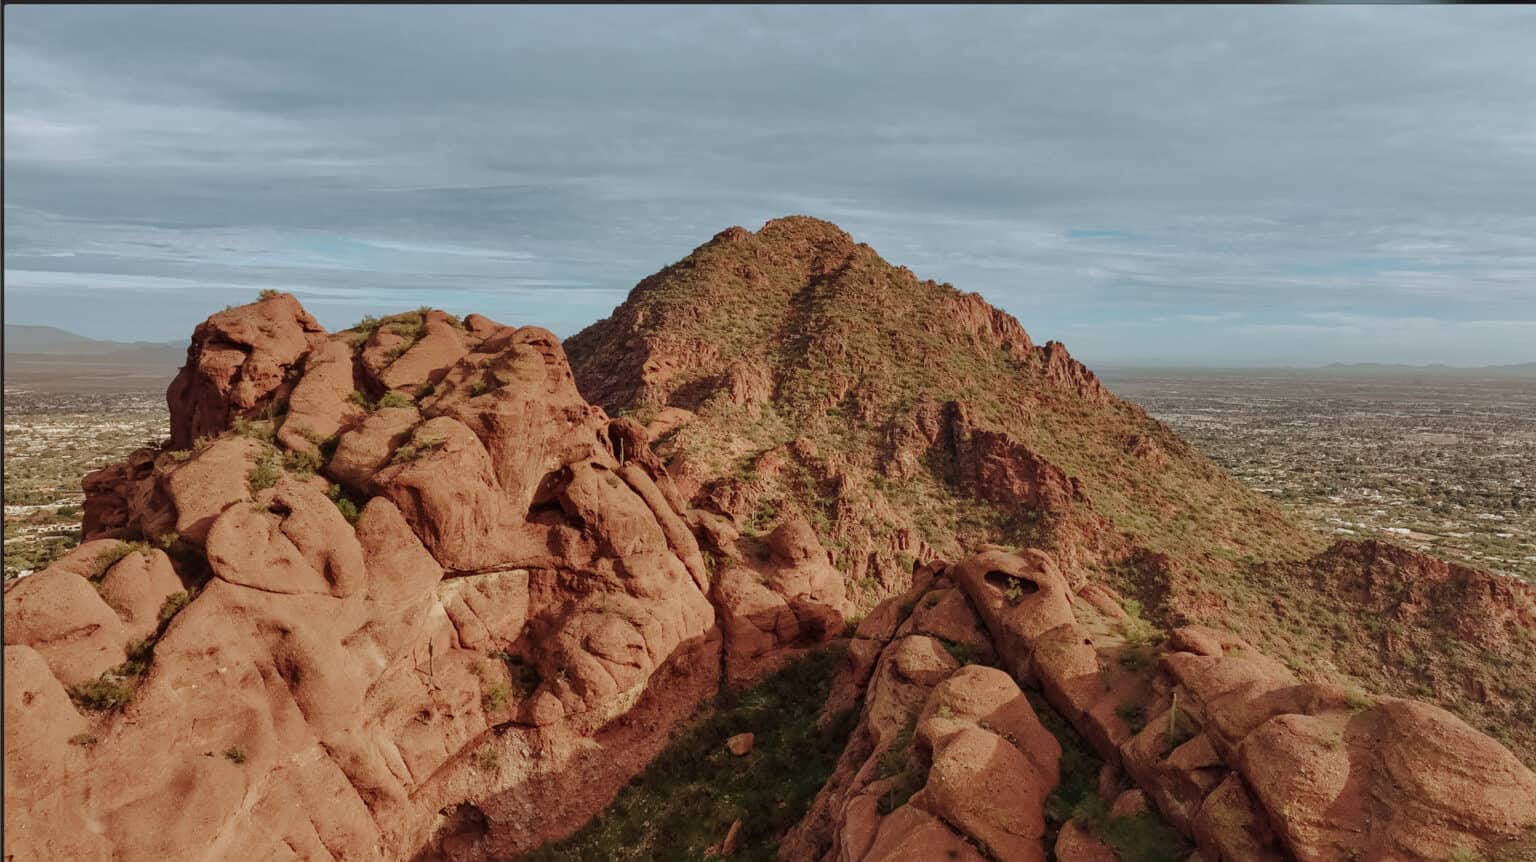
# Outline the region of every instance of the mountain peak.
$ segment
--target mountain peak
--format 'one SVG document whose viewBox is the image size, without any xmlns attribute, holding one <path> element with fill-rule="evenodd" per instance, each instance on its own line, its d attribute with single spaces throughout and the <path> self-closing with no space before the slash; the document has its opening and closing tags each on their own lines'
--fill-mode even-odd
<svg viewBox="0 0 1536 862">
<path fill-rule="evenodd" d="M 810 239 L 854 244 L 851 235 L 832 222 L 806 215 L 793 214 L 768 220 L 758 231 L 754 232 L 740 226 L 732 226 L 716 234 L 709 245 L 734 243 L 753 238 L 768 242 L 778 242 Z"/>
<path fill-rule="evenodd" d="M 780 389 L 796 371 L 824 365 L 834 377 L 877 379 L 904 375 L 914 380 L 971 378 L 979 367 L 1007 375 L 1006 361 L 1039 367 L 1043 375 L 1037 383 L 1064 385 L 1086 401 L 1102 402 L 1108 395 L 1090 372 L 1068 356 L 1062 345 L 1038 348 L 1017 320 L 980 297 L 931 280 L 920 280 L 908 267 L 893 265 L 833 223 L 797 214 L 768 221 L 755 233 L 738 226 L 726 229 L 680 261 L 641 281 L 614 314 L 570 338 L 566 344 L 589 398 L 609 406 L 672 403 L 676 389 L 685 390 L 676 406 L 693 407 L 712 390 L 706 379 L 719 379 L 734 364 L 756 367 L 775 377 L 770 388 Z M 635 361 L 612 362 L 616 350 Z"/>
<path fill-rule="evenodd" d="M 795 214 L 768 220 L 758 232 L 759 237 L 765 239 L 774 239 L 782 237 L 815 237 L 853 242 L 851 235 L 832 222 L 806 215 Z"/>
<path fill-rule="evenodd" d="M 1035 526 L 976 525 L 969 533 L 960 523 L 977 500 L 1018 496 L 1055 506 L 1056 527 L 1098 537 L 1074 543 L 1125 547 L 1120 531 L 1168 521 L 1181 509 L 1172 487 L 1202 488 L 1219 503 L 1201 520 L 1211 543 L 1295 545 L 1300 539 L 1282 520 L 1268 502 L 1224 478 L 1165 427 L 1115 397 L 1057 341 L 1037 345 L 1015 318 L 983 299 L 895 266 L 830 222 L 803 216 L 772 220 L 755 233 L 732 227 L 677 263 L 643 280 L 615 313 L 564 342 L 579 387 L 588 400 L 647 424 L 682 481 L 716 488 L 714 500 L 732 518 L 751 519 L 755 507 L 814 506 L 819 495 L 784 483 L 796 473 L 840 477 L 839 513 L 824 513 L 835 540 L 848 547 L 856 577 L 896 583 L 904 556 L 950 555 L 978 543 L 1018 544 Z M 1093 503 L 1092 487 L 1111 488 L 1117 498 L 1126 482 L 1139 486 L 1129 495 L 1149 504 L 1145 514 Z M 922 485 L 924 504 L 892 500 L 868 482 Z M 1155 550 L 1191 560 L 1206 552 L 1192 547 L 1176 549 L 1152 535 Z M 728 479 L 764 470 L 784 475 L 752 483 Z M 1149 464 L 1179 479 L 1163 484 L 1147 469 Z M 1262 526 L 1240 511 L 1265 513 Z"/>
</svg>

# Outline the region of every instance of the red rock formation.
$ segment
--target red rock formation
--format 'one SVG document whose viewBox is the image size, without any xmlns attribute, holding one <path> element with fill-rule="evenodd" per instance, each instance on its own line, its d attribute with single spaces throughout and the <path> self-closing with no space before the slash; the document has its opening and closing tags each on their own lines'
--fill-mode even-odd
<svg viewBox="0 0 1536 862">
<path fill-rule="evenodd" d="M 218 312 L 197 328 L 188 349 L 186 363 L 168 389 L 167 399 L 172 408 L 172 444 L 179 449 L 190 446 L 197 437 L 217 435 L 227 429 L 234 418 L 255 416 L 271 404 L 323 330 L 291 295 L 274 293 L 259 302 Z"/>
<path fill-rule="evenodd" d="M 6 851 L 9 858 L 201 859 L 285 855 L 303 858 L 501 858 L 571 832 L 601 807 L 666 741 L 667 731 L 716 690 L 722 664 L 710 577 L 680 497 L 637 424 L 611 420 L 577 395 L 559 343 L 545 329 L 505 327 L 474 316 L 461 327 L 438 311 L 385 318 L 368 332 L 327 336 L 291 297 L 281 295 L 215 315 L 195 331 L 187 365 L 169 391 L 174 440 L 165 451 L 145 450 L 88 478 L 86 545 L 6 592 Z M 795 621 L 787 646 L 818 643 L 842 630 L 842 582 L 809 530 L 786 524 L 751 564 Z M 159 540 L 174 552 L 124 546 L 119 539 Z"/>
<path fill-rule="evenodd" d="M 1005 352 L 1015 360 L 1024 360 L 1030 357 L 1035 349 L 1035 345 L 1023 328 L 1013 316 L 991 306 L 981 295 L 974 293 L 963 293 L 948 299 L 945 304 L 946 315 L 966 330 Z"/>
<path fill-rule="evenodd" d="M 1192 625 L 1165 638 L 1122 608 L 1111 591 L 1092 584 L 1073 592 L 1048 555 L 1035 550 L 1016 556 L 994 548 L 920 577 L 910 593 L 882 604 L 860 627 L 828 709 L 842 709 L 865 691 L 862 722 L 811 812 L 781 849 L 781 860 L 862 860 L 882 858 L 898 837 L 940 853 L 957 834 L 970 838 L 997 859 L 1042 859 L 1040 810 L 1053 784 L 1059 748 L 1013 685 L 1015 678 L 1039 685 L 1044 697 L 1108 764 L 1100 782 L 1106 818 L 1143 817 L 1151 806 L 1197 845 L 1199 859 L 1297 860 L 1498 858 L 1536 837 L 1536 776 L 1506 749 L 1437 706 L 1298 681 L 1291 672 L 1230 633 Z M 964 618 L 1012 675 L 973 665 L 958 669 L 935 644 L 964 642 L 924 635 L 924 610 L 946 605 L 952 596 L 961 597 Z M 1103 860 L 1118 858 L 1089 818 L 1062 822 L 1053 847 L 1058 859 Z M 1121 793 L 1113 777 L 1122 774 L 1137 786 Z"/>
<path fill-rule="evenodd" d="M 219 313 L 200 326 L 170 392 L 173 441 L 87 476 L 83 546 L 5 591 L 7 858 L 505 858 L 576 830 L 662 748 L 670 731 L 725 681 L 740 685 L 843 634 L 848 616 L 873 605 L 854 633 L 822 722 L 858 708 L 858 727 L 812 809 L 780 846 L 783 860 L 1018 859 L 1098 859 L 1113 851 L 1092 812 L 1048 820 L 1046 801 L 1061 776 L 1062 746 L 1040 720 L 1064 719 L 1105 764 L 1098 790 L 1110 818 L 1153 810 L 1196 843 L 1199 859 L 1434 859 L 1499 851 L 1536 828 L 1536 777 L 1500 745 L 1437 707 L 1306 681 L 1231 633 L 1193 625 L 1159 633 L 1093 573 L 1122 565 L 1160 619 L 1187 620 L 1228 607 L 1201 579 L 1222 555 L 1153 550 L 1112 527 L 1093 499 L 1131 496 L 1153 522 L 1181 502 L 1131 484 L 1221 479 L 1178 439 L 1110 395 L 1059 343 L 1036 347 L 1011 316 L 886 263 L 830 224 L 791 217 L 752 233 L 734 228 L 635 290 L 641 298 L 572 342 L 590 398 L 641 412 L 616 420 L 581 396 L 561 343 L 549 331 L 420 309 L 329 336 L 287 295 Z M 1310 562 L 1274 564 L 1267 574 L 1308 579 L 1312 594 L 1426 631 L 1450 631 L 1521 679 L 1536 626 L 1536 602 L 1523 586 L 1380 544 L 1343 543 Z M 1027 535 L 1041 547 L 1017 553 L 983 543 Z M 949 535 L 978 514 L 1014 525 Z M 936 557 L 962 543 L 979 549 L 952 566 Z M 1229 558 L 1241 545 L 1224 532 L 1210 542 Z M 1239 510 L 1264 523 L 1263 505 L 1241 497 Z M 1224 530 L 1216 514 L 1180 527 Z"/>
<path fill-rule="evenodd" d="M 1093 372 L 1069 354 L 1064 344 L 1051 340 L 1045 344 L 1038 354 L 1045 377 L 1062 389 L 1073 393 L 1091 403 L 1104 403 L 1112 397 Z"/>
<path fill-rule="evenodd" d="M 1060 746 L 1039 721 L 1016 683 L 1006 672 L 978 665 L 963 665 L 952 653 L 970 657 L 993 655 L 981 621 L 950 579 L 921 576 L 908 594 L 884 603 L 861 623 L 849 648 L 850 662 L 827 707 L 831 712 L 851 706 L 850 691 L 865 691 L 861 718 L 833 774 L 805 818 L 780 847 L 780 859 L 861 862 L 880 859 L 980 858 L 1045 860 L 1043 802 L 1057 782 Z M 991 857 L 983 857 L 972 848 L 982 847 Z"/>
<path fill-rule="evenodd" d="M 841 634 L 848 609 L 842 575 L 830 565 L 829 557 L 807 522 L 799 519 L 786 520 L 765 538 L 766 560 L 759 557 L 725 525 L 717 525 L 711 549 L 721 561 L 712 596 L 725 635 L 726 675 L 733 685 L 748 685 L 810 647 L 818 646 Z"/>
</svg>

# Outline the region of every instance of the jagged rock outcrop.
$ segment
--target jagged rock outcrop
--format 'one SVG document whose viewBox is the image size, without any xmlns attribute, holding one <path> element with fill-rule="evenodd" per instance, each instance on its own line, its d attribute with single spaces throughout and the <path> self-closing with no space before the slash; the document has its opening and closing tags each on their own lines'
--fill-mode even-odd
<svg viewBox="0 0 1536 862">
<path fill-rule="evenodd" d="M 864 693 L 861 718 L 832 776 L 797 829 L 781 845 L 780 858 L 801 860 L 994 859 L 1044 860 L 1044 801 L 1058 780 L 1060 749 L 1054 737 L 1041 724 L 1012 676 L 995 668 L 962 664 L 962 660 L 991 655 L 982 623 L 951 580 L 925 573 L 903 598 L 885 603 L 860 625 L 849 648 L 849 664 L 828 708 L 828 714 L 847 708 L 850 689 Z"/>
<path fill-rule="evenodd" d="M 199 437 L 217 434 L 228 428 L 233 418 L 252 418 L 259 415 L 290 389 L 301 360 L 324 334 L 320 326 L 291 295 L 268 291 L 259 302 L 219 312 L 197 327 L 189 344 L 186 363 L 171 384 L 166 397 L 172 408 L 171 443 L 178 448 L 188 447 Z"/>
<path fill-rule="evenodd" d="M 1036 550 L 1016 554 L 994 547 L 952 564 L 919 570 L 908 593 L 884 602 L 859 627 L 827 710 L 842 710 L 863 696 L 861 723 L 807 818 L 780 849 L 783 860 L 852 860 L 945 857 L 892 854 L 899 835 L 907 846 L 972 859 L 978 846 L 996 860 L 1043 859 L 1041 839 L 1052 840 L 1056 859 L 1129 859 L 1096 833 L 1106 822 L 1145 819 L 1152 808 L 1189 840 L 1199 860 L 1280 860 L 1518 858 L 1536 848 L 1536 776 L 1505 748 L 1438 706 L 1305 681 L 1234 634 L 1193 625 L 1164 634 L 1127 611 L 1113 592 L 1093 583 L 1074 590 L 1049 554 Z M 1097 807 L 1082 804 L 1053 825 L 1041 820 L 1047 798 L 1057 784 L 1061 745 L 1037 720 L 1014 680 L 1034 689 L 1106 765 L 1096 783 Z M 964 606 L 942 615 L 969 625 L 935 627 L 934 617 L 958 597 Z M 954 660 L 994 661 L 1008 672 Z"/>
<path fill-rule="evenodd" d="M 809 647 L 823 644 L 842 633 L 849 608 L 842 574 L 831 566 L 828 556 L 809 524 L 802 519 L 788 519 L 766 536 L 760 550 L 741 540 L 728 525 L 718 524 L 709 536 L 716 559 L 721 560 L 713 587 L 713 597 L 725 635 L 726 675 L 733 685 L 749 684 Z"/>
<path fill-rule="evenodd" d="M 843 586 L 810 528 L 787 523 L 770 537 L 762 560 L 737 550 L 735 563 L 763 579 L 752 600 L 789 614 L 766 649 L 739 632 L 760 617 L 723 603 L 724 639 L 711 598 L 718 589 L 693 532 L 697 524 L 636 423 L 611 419 L 580 397 L 558 341 L 548 331 L 422 310 L 329 335 L 288 295 L 217 313 L 195 331 L 186 366 L 169 389 L 173 442 L 86 477 L 86 544 L 44 571 L 6 589 L 6 857 L 148 859 L 266 858 L 502 858 L 575 830 L 660 749 L 670 729 L 716 691 L 723 665 L 748 678 L 775 652 L 820 643 L 842 631 Z"/>
</svg>

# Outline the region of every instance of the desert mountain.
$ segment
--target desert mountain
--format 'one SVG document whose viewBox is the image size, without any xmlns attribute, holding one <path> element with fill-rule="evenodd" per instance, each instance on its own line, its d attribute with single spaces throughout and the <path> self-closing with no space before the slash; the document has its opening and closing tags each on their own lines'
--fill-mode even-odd
<svg viewBox="0 0 1536 862">
<path fill-rule="evenodd" d="M 16 859 L 510 859 L 571 835 L 600 812 L 721 690 L 741 690 L 805 656 L 837 656 L 838 670 L 819 719 L 838 755 L 808 807 L 750 849 L 726 822 L 711 852 L 833 862 L 951 859 L 1519 859 L 1536 836 L 1536 787 L 1516 687 L 1532 673 L 1533 596 L 1525 587 L 1388 546 L 1344 542 L 1328 549 L 1103 386 L 1058 344 L 1035 345 L 1016 322 L 975 297 L 911 276 L 824 222 L 790 217 L 751 233 L 735 227 L 640 285 L 614 315 L 562 345 L 549 331 L 421 308 L 330 334 L 286 293 L 214 314 L 196 329 L 168 393 L 172 438 L 86 477 L 84 544 L 43 571 L 7 585 L 5 596 L 5 856 Z M 751 758 L 752 742 L 733 739 L 728 757 Z"/>
<path fill-rule="evenodd" d="M 4 352 L 9 353 L 27 353 L 81 355 L 97 355 L 135 350 L 158 351 L 172 350 L 180 355 L 182 349 L 172 344 L 141 341 L 124 342 L 89 338 L 52 326 L 18 324 L 7 323 L 4 327 Z"/>
<path fill-rule="evenodd" d="M 596 404 L 646 424 L 673 479 L 704 508 L 725 513 L 750 533 L 790 511 L 816 525 L 859 606 L 906 588 L 912 561 L 956 558 L 982 543 L 1046 548 L 1063 561 L 1071 584 L 1103 583 L 1136 600 L 1158 625 L 1204 624 L 1230 629 L 1296 670 L 1346 686 L 1364 681 L 1392 695 L 1430 698 L 1511 744 L 1527 763 L 1536 763 L 1536 595 L 1521 583 L 1373 542 L 1326 543 L 1224 473 L 1138 406 L 1115 397 L 1059 343 L 1036 344 L 1015 319 L 972 294 L 917 277 L 825 221 L 793 216 L 769 222 L 757 233 L 731 227 L 681 261 L 640 282 L 615 313 L 566 341 L 579 388 Z"/>
<path fill-rule="evenodd" d="M 180 347 L 144 341 L 125 342 L 91 339 L 55 327 L 13 324 L 4 326 L 5 385 L 31 387 L 57 392 L 92 392 L 157 388 L 174 373 L 184 353 Z"/>
<path fill-rule="evenodd" d="M 1135 568 L 1139 577 L 1162 579 L 1158 591 L 1200 588 L 1168 581 L 1170 566 L 1206 565 L 1225 570 L 1242 555 L 1299 556 L 1318 549 L 1317 540 L 1288 522 L 1269 501 L 1239 486 L 1138 407 L 1115 398 L 1058 342 L 1036 345 L 1014 318 L 946 284 L 923 281 L 825 221 L 795 216 L 770 222 L 755 234 L 734 227 L 638 286 L 614 314 L 566 341 L 579 386 L 592 402 L 646 424 L 677 481 L 741 521 L 791 508 L 824 525 L 852 579 L 877 597 L 904 588 L 912 559 L 925 560 L 986 541 L 1053 546 L 1096 569 Z"/>
</svg>

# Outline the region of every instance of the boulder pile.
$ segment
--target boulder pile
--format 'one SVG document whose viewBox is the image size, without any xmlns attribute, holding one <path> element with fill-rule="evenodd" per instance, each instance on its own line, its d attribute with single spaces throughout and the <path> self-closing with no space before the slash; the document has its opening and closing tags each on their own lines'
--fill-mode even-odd
<svg viewBox="0 0 1536 862">
<path fill-rule="evenodd" d="M 671 728 L 717 691 L 722 669 L 754 679 L 755 665 L 841 634 L 842 583 L 808 528 L 786 523 L 764 542 L 703 528 L 707 514 L 690 512 L 634 422 L 611 418 L 579 396 L 558 339 L 547 331 L 422 309 L 330 335 L 288 294 L 274 294 L 214 315 L 194 332 L 185 366 L 170 387 L 171 440 L 86 477 L 85 543 L 45 571 L 8 586 L 5 598 L 5 847 L 9 859 L 426 858 L 501 859 L 577 829 L 662 747 Z"/>
<path fill-rule="evenodd" d="M 1157 815 L 1188 838 L 1191 861 L 1522 859 L 1536 844 L 1536 775 L 1504 747 L 1437 706 L 1297 680 L 1292 672 L 1230 633 L 1196 625 L 1163 632 L 1128 611 L 1120 596 L 1094 583 L 1073 589 L 1049 553 L 989 548 L 952 565 L 920 568 L 908 593 L 885 602 L 859 626 L 827 708 L 829 715 L 862 701 L 861 719 L 839 765 L 779 858 L 853 862 L 917 859 L 1044 860 L 1043 838 L 1061 860 L 1134 859 L 1101 839 L 1104 821 Z M 1021 683 L 1104 764 L 1085 778 L 1095 795 L 1049 835 L 1041 811 L 1063 776 L 1062 749 L 1019 688 Z"/>
</svg>

